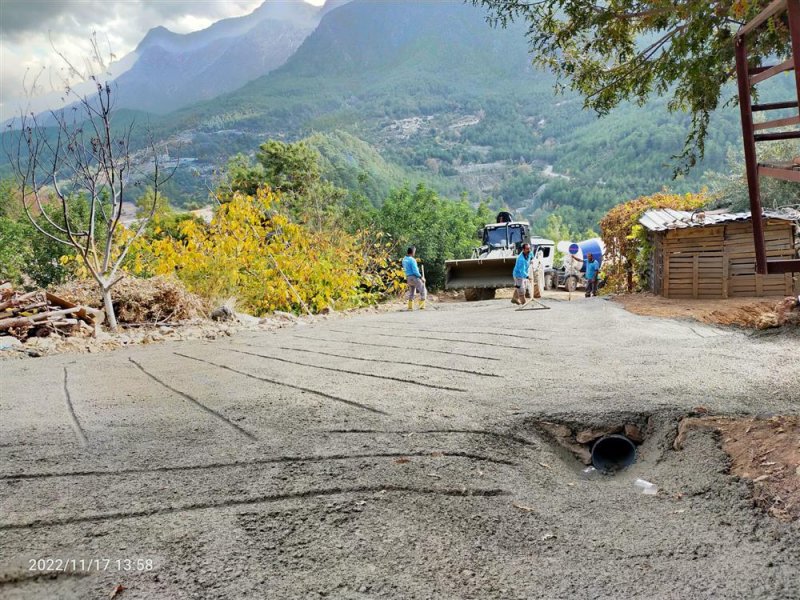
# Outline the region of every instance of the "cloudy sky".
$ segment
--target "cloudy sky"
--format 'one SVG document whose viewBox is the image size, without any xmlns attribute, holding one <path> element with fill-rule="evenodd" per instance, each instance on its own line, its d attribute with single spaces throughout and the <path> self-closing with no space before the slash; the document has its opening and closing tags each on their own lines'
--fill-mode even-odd
<svg viewBox="0 0 800 600">
<path fill-rule="evenodd" d="M 150 28 L 161 25 L 173 31 L 183 33 L 205 28 L 219 19 L 247 14 L 260 5 L 264 0 L 0 0 L 0 107 L 23 96 L 23 80 L 46 68 L 46 76 L 40 77 L 40 93 L 51 91 L 51 69 L 56 64 L 53 45 L 72 59 L 80 60 L 89 54 L 91 33 L 96 32 L 99 40 L 111 48 L 118 58 L 132 51 Z M 312 4 L 321 5 L 325 0 L 304 0 Z"/>
</svg>

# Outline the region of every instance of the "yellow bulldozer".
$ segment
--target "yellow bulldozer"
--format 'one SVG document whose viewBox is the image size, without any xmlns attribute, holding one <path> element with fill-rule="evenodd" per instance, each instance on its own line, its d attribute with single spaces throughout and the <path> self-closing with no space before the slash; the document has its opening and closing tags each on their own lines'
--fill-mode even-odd
<svg viewBox="0 0 800 600">
<path fill-rule="evenodd" d="M 514 287 L 514 282 L 512 274 L 517 257 L 524 243 L 531 244 L 533 255 L 541 261 L 545 269 L 552 269 L 555 245 L 552 240 L 530 236 L 530 223 L 519 221 L 513 221 L 509 212 L 500 212 L 496 223 L 489 224 L 478 230 L 478 237 L 481 241 L 481 245 L 473 250 L 472 256 L 468 259 L 448 260 L 445 264 L 445 288 L 449 290 L 463 290 L 467 301 L 489 300 L 495 297 L 496 290 Z"/>
</svg>

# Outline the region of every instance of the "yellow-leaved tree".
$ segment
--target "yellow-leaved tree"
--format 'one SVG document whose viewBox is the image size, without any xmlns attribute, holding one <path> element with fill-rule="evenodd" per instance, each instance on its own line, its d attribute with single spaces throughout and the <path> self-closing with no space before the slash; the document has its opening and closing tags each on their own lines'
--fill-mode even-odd
<svg viewBox="0 0 800 600">
<path fill-rule="evenodd" d="M 648 209 L 667 209 L 691 211 L 706 205 L 710 200 L 704 191 L 700 193 L 674 194 L 664 192 L 638 198 L 618 205 L 611 209 L 600 222 L 602 237 L 606 247 L 604 256 L 603 269 L 606 280 L 606 290 L 614 292 L 630 292 L 646 283 L 646 274 L 652 249 L 651 244 L 643 227 L 639 224 L 639 220 Z"/>
<path fill-rule="evenodd" d="M 341 309 L 373 303 L 399 288 L 399 274 L 389 260 L 389 246 L 379 233 L 364 232 L 354 236 L 340 229 L 314 230 L 292 222 L 282 210 L 279 195 L 263 187 L 253 197 L 238 193 L 220 207 L 209 225 L 192 220 L 180 224 L 179 235 L 142 241 L 136 249 L 131 268 L 138 275 L 175 275 L 193 292 L 215 301 L 236 298 L 239 308 L 259 316 L 276 310 L 316 312 L 329 308 Z"/>
</svg>

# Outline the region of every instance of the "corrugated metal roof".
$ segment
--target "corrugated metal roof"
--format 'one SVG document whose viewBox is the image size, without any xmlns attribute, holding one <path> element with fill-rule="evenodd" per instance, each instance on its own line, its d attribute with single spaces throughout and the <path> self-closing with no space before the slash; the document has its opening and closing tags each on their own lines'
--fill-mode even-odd
<svg viewBox="0 0 800 600">
<path fill-rule="evenodd" d="M 668 209 L 650 209 L 640 218 L 639 222 L 650 231 L 663 231 L 673 229 L 711 226 L 734 221 L 747 221 L 751 219 L 751 212 L 732 213 L 721 211 L 699 211 L 693 212 Z M 764 211 L 764 216 L 768 218 L 791 221 L 800 221 L 800 211 L 789 209 L 780 212 L 772 211 Z"/>
</svg>

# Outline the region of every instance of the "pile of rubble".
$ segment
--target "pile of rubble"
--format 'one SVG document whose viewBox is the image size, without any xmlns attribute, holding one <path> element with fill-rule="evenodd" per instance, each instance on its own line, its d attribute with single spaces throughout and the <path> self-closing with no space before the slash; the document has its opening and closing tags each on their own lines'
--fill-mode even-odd
<svg viewBox="0 0 800 600">
<path fill-rule="evenodd" d="M 112 292 L 113 303 L 118 322 L 122 325 L 141 326 L 173 325 L 187 321 L 205 318 L 209 308 L 201 298 L 189 292 L 179 280 L 163 277 L 144 279 L 127 276 L 115 285 Z M 103 308 L 102 300 L 95 283 L 90 280 L 73 280 L 58 286 L 54 291 L 58 296 L 82 305 L 99 309 Z"/>
<path fill-rule="evenodd" d="M 47 337 L 55 334 L 67 336 L 84 333 L 91 336 L 95 331 L 95 326 L 103 320 L 104 312 L 82 305 L 78 305 L 45 291 L 36 291 L 25 293 L 15 290 L 11 283 L 0 283 L 0 336 L 11 336 L 22 342 L 33 337 Z"/>
<path fill-rule="evenodd" d="M 796 297 L 787 297 L 776 305 L 773 311 L 760 316 L 757 322 L 758 329 L 764 329 L 789 325 L 795 325 L 800 326 L 800 296 Z"/>
</svg>

